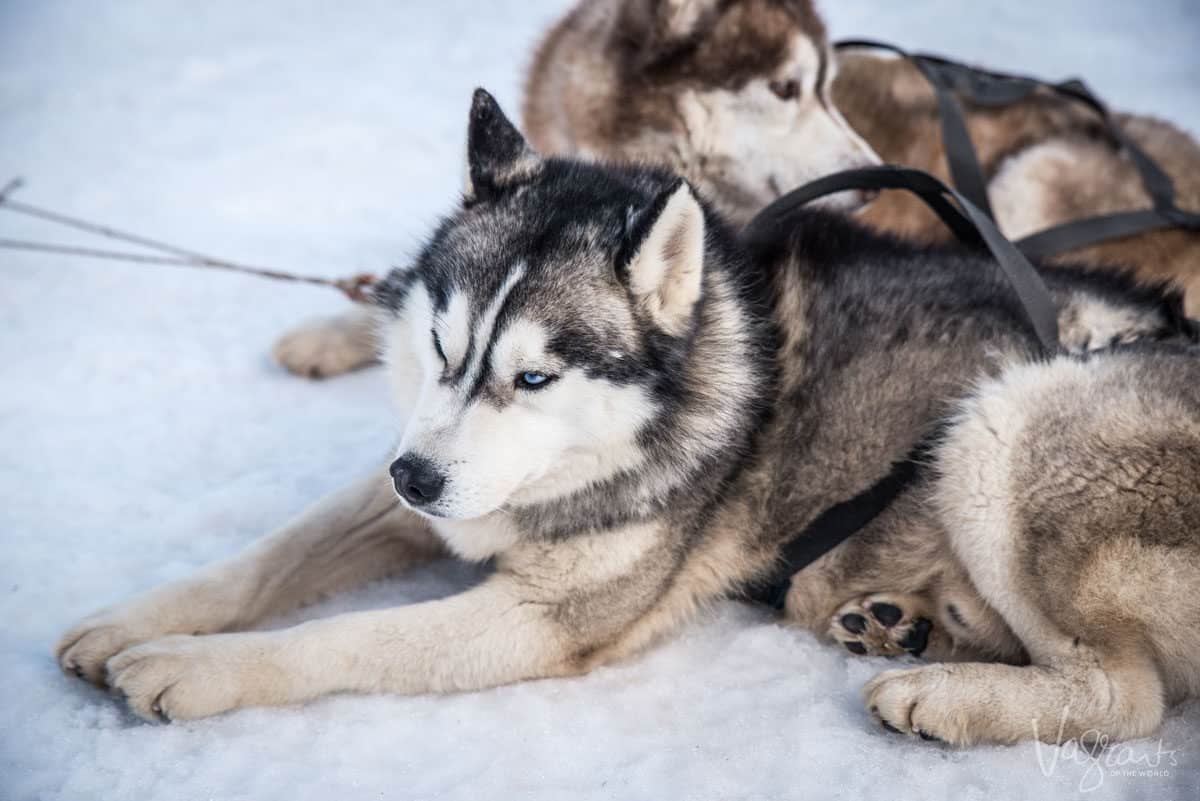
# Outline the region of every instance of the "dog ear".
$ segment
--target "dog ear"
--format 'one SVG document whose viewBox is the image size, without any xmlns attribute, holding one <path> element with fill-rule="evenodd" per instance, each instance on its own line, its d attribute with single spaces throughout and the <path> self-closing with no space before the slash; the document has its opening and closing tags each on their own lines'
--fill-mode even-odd
<svg viewBox="0 0 1200 801">
<path fill-rule="evenodd" d="M 640 62 L 644 64 L 650 63 L 681 45 L 691 37 L 720 10 L 719 0 L 632 0 L 622 4 L 618 24 L 620 39 L 632 45 Z"/>
<path fill-rule="evenodd" d="M 688 37 L 699 28 L 701 21 L 717 9 L 718 3 L 714 0 L 656 0 L 656 32 L 662 42 L 680 41 Z"/>
<path fill-rule="evenodd" d="M 464 189 L 464 202 L 468 204 L 487 199 L 506 187 L 528 180 L 536 173 L 542 162 L 513 124 L 507 118 L 493 97 L 486 91 L 480 88 L 475 90 L 468 124 L 466 185 Z"/>
<path fill-rule="evenodd" d="M 650 206 L 637 215 L 631 215 L 628 245 L 629 256 L 623 272 L 630 291 L 638 304 L 663 331 L 673 336 L 683 335 L 688 329 L 695 304 L 700 297 L 705 247 L 706 224 L 703 210 L 692 189 L 685 181 L 681 180 L 674 186 L 660 194 Z"/>
</svg>

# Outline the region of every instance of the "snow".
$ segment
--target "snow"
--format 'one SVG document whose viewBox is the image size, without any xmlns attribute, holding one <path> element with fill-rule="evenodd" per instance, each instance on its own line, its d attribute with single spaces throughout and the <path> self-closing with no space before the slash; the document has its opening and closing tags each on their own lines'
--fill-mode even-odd
<svg viewBox="0 0 1200 801">
<path fill-rule="evenodd" d="M 888 663 L 849 656 L 752 608 L 729 603 L 646 655 L 578 679 L 547 681 L 452 697 L 334 697 L 301 708 L 245 710 L 201 722 L 163 726 L 142 724 L 106 695 L 58 672 L 49 653 L 57 636 L 80 616 L 225 556 L 378 461 L 396 434 L 377 369 L 315 385 L 284 374 L 266 358 L 271 339 L 306 315 L 336 311 L 345 303 L 331 292 L 214 273 L 0 253 L 0 799 L 748 798 L 1054 798 L 1200 798 L 1200 703 L 1175 709 L 1160 734 L 1091 762 L 1077 753 L 1032 745 L 953 751 L 888 735 L 873 726 L 861 706 L 860 686 Z M 0 181 L 18 173 L 31 181 L 20 197 L 238 259 L 331 276 L 382 269 L 407 257 L 458 190 L 462 140 L 470 89 L 485 84 L 516 114 L 523 66 L 539 32 L 564 9 L 559 2 L 266 2 L 138 0 L 104 4 L 79 1 L 0 4 Z M 1055 77 L 1082 72 L 1114 106 L 1158 113 L 1200 132 L 1195 76 L 1200 75 L 1200 7 L 1188 0 L 953 3 L 825 3 L 834 34 L 872 36 Z M 443 563 L 318 606 L 308 616 L 449 594 L 476 577 L 472 568 Z M 0 215 L 0 236 L 86 241 L 13 215 Z M 1169 775 L 1123 777 L 1104 759 L 1158 769 Z"/>
</svg>

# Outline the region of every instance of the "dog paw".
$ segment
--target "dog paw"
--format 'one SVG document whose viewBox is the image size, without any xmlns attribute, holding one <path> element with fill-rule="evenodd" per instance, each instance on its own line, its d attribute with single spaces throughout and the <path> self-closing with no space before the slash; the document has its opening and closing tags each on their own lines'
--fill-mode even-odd
<svg viewBox="0 0 1200 801">
<path fill-rule="evenodd" d="M 860 655 L 878 656 L 921 655 L 927 648 L 934 628 L 929 604 L 920 595 L 877 593 L 867 595 L 849 602 L 838 609 L 831 619 L 828 632 L 830 637 L 839 642 L 850 652 Z"/>
<path fill-rule="evenodd" d="M 273 348 L 273 359 L 291 373 L 315 379 L 335 376 L 376 362 L 377 354 L 367 321 L 346 315 L 312 320 L 286 334 L 277 341 Z"/>
<path fill-rule="evenodd" d="M 866 684 L 864 691 L 866 704 L 872 716 L 886 730 L 931 741 L 939 741 L 958 746 L 966 745 L 976 741 L 970 730 L 970 717 L 954 695 L 954 665 L 937 664 L 914 668 L 884 671 Z"/>
<path fill-rule="evenodd" d="M 56 661 L 64 672 L 86 680 L 100 687 L 106 686 L 106 676 L 105 665 L 111 657 L 130 647 L 162 635 L 154 627 L 116 612 L 104 612 L 88 618 L 73 627 L 61 637 L 55 648 Z"/>
<path fill-rule="evenodd" d="M 110 686 L 123 695 L 131 710 L 147 720 L 166 722 L 206 717 L 257 702 L 245 678 L 253 672 L 255 661 L 253 654 L 233 643 L 231 638 L 242 635 L 221 635 L 199 636 L 177 635 L 151 641 L 125 650 L 110 659 L 107 665 Z"/>
</svg>

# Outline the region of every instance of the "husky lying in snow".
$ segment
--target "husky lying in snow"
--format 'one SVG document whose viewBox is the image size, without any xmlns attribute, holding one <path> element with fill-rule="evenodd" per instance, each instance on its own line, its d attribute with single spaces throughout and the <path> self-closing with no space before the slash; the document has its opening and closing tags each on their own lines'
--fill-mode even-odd
<svg viewBox="0 0 1200 801">
<path fill-rule="evenodd" d="M 821 20 L 808 0 L 584 0 L 549 32 L 532 62 L 524 106 L 524 127 L 541 153 L 663 165 L 687 178 L 731 221 L 741 224 L 778 195 L 826 173 L 885 162 L 919 168 L 947 180 L 934 94 L 910 63 L 861 51 L 833 56 Z M 1038 96 L 1000 110 L 968 106 L 970 130 L 990 183 L 990 194 L 1001 229 L 1013 238 L 1080 217 L 1151 206 L 1132 164 L 1101 137 L 1094 113 L 1057 99 Z M 1134 270 L 1153 283 L 1169 279 L 1187 291 L 1187 312 L 1200 317 L 1200 236 L 1175 230 L 1130 237 L 1071 254 L 1069 263 Z M 354 312 L 311 322 L 283 337 L 275 347 L 276 360 L 293 372 L 316 377 L 334 375 L 373 362 L 378 354 L 368 314 Z M 1200 148 L 1189 136 L 1166 122 L 1142 116 L 1120 115 L 1127 132 L 1173 176 L 1181 207 L 1200 210 Z M 863 219 L 877 227 L 928 242 L 948 239 L 947 229 L 925 206 L 903 193 L 886 193 L 863 211 Z M 832 200 L 844 209 L 862 205 L 866 196 L 845 192 Z"/>
<path fill-rule="evenodd" d="M 960 744 L 1057 735 L 1066 708 L 1065 737 L 1096 731 L 1127 738 L 1154 730 L 1169 704 L 1200 689 L 1200 354 L 1189 343 L 1145 342 L 1047 362 L 997 266 L 960 250 L 920 250 L 819 209 L 797 214 L 793 233 L 748 254 L 690 184 L 658 168 L 602 166 L 537 156 L 486 93 L 478 91 L 471 109 L 466 200 L 435 232 L 413 268 L 392 273 L 381 289 L 386 360 L 404 428 L 389 477 L 383 468 L 226 562 L 83 621 L 64 636 L 56 652 L 64 670 L 117 689 L 146 718 L 187 719 L 252 705 L 296 703 L 334 692 L 447 692 L 582 672 L 640 650 L 716 599 L 738 594 L 776 565 L 781 546 L 824 510 L 876 481 L 940 420 L 952 420 L 935 459 L 939 476 L 910 491 L 866 530 L 793 578 L 786 613 L 859 652 L 934 651 L 978 659 L 882 673 L 868 687 L 868 706 L 890 728 Z M 471 561 L 495 558 L 495 572 L 481 584 L 447 599 L 335 616 L 276 631 L 240 631 L 298 604 L 436 556 L 446 549 Z M 1044 276 L 1063 309 L 1067 336 L 1081 343 L 1089 321 L 1122 326 L 1101 335 L 1186 340 L 1191 332 L 1161 296 L 1108 279 L 1051 269 Z"/>
</svg>

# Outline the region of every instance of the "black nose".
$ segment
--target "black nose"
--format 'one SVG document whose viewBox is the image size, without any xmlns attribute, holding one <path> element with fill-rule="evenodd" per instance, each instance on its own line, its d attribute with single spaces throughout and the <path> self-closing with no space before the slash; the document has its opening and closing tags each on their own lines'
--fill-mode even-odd
<svg viewBox="0 0 1200 801">
<path fill-rule="evenodd" d="M 389 469 L 396 491 L 410 504 L 417 507 L 432 503 L 440 497 L 445 484 L 445 476 L 437 470 L 433 463 L 426 459 L 411 453 L 407 453 L 394 461 Z"/>
</svg>

